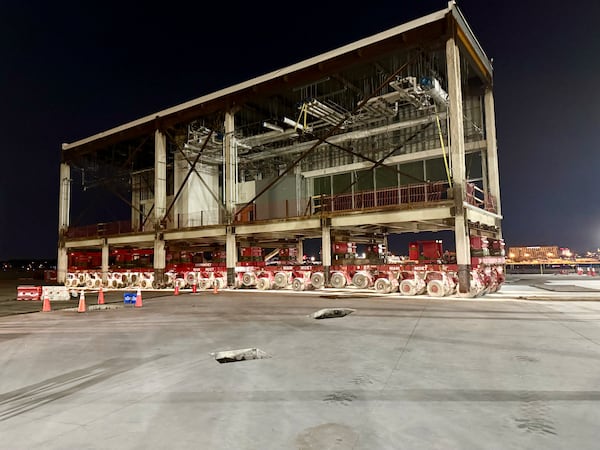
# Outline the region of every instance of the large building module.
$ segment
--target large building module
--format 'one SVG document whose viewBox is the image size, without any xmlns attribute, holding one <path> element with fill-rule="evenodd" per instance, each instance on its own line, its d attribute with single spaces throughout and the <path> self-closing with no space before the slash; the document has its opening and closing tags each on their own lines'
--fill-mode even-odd
<svg viewBox="0 0 600 450">
<path fill-rule="evenodd" d="M 468 292 L 473 282 L 472 269 L 491 255 L 501 256 L 501 211 L 495 125 L 492 66 L 458 7 L 450 1 L 447 8 L 331 51 L 62 146 L 59 213 L 58 280 L 62 283 L 72 276 L 70 255 L 97 255 L 98 270 L 105 285 L 112 272 L 146 260 L 154 285 L 163 286 L 172 267 L 192 261 L 200 265 L 222 264 L 225 284 L 235 287 L 240 271 L 256 258 L 302 256 L 305 239 L 320 239 L 323 284 L 329 285 L 340 254 L 348 258 L 353 244 L 384 245 L 391 234 L 449 230 L 454 231 L 456 270 L 459 292 Z M 85 203 L 81 190 L 109 192 L 124 207 Z M 85 209 L 95 212 L 87 223 L 75 223 L 70 217 L 85 217 Z M 338 243 L 352 243 L 339 254 Z M 118 263 L 126 252 L 134 258 Z"/>
</svg>

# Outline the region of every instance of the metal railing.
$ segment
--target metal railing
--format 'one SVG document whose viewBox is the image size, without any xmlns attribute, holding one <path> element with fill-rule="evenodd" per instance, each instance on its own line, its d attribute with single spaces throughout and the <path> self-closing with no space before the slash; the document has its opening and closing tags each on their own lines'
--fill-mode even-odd
<svg viewBox="0 0 600 450">
<path fill-rule="evenodd" d="M 444 180 L 430 183 L 416 183 L 398 187 L 344 194 L 330 195 L 319 195 L 299 201 L 289 200 L 249 205 L 235 212 L 234 220 L 237 223 L 245 223 L 263 220 L 289 218 L 325 213 L 399 206 L 416 207 L 449 199 L 448 192 L 449 183 Z M 117 221 L 77 227 L 69 227 L 66 236 L 72 238 L 104 237 L 141 231 L 133 228 L 131 221 Z M 177 214 L 170 228 L 186 228 L 216 225 L 223 221 L 219 209 L 214 209 L 183 214 Z M 466 200 L 468 204 L 492 212 L 497 212 L 496 198 L 471 182 L 466 182 Z"/>
<path fill-rule="evenodd" d="M 174 228 L 181 228 L 198 227 L 210 225 L 215 225 L 220 223 L 220 209 L 212 209 L 210 210 L 205 210 L 182 214 L 177 214 L 174 225 Z"/>
<path fill-rule="evenodd" d="M 312 211 L 314 215 L 323 212 L 332 212 L 375 208 L 406 205 L 414 205 L 440 201 L 447 199 L 448 182 L 441 181 L 440 182 L 411 184 L 404 186 L 371 191 L 364 191 L 355 193 L 332 195 L 321 195 L 312 197 Z"/>
<path fill-rule="evenodd" d="M 466 199 L 467 203 L 481 209 L 491 212 L 496 213 L 497 211 L 497 202 L 495 197 L 491 194 L 485 191 L 473 183 L 467 181 L 466 186 Z"/>
<path fill-rule="evenodd" d="M 114 235 L 124 234 L 133 232 L 131 221 L 116 221 L 76 227 L 71 227 L 70 226 L 65 235 L 69 238 L 104 237 Z"/>
</svg>

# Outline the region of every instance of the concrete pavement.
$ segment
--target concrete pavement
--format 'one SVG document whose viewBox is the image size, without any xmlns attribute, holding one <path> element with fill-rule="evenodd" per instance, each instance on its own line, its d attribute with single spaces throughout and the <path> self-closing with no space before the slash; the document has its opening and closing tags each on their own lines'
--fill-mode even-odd
<svg viewBox="0 0 600 450">
<path fill-rule="evenodd" d="M 588 449 L 597 448 L 597 432 L 600 421 L 600 303 L 592 301 L 526 301 L 510 298 L 510 289 L 518 291 L 519 285 L 506 285 L 503 293 L 478 299 L 446 299 L 336 295 L 246 291 L 226 291 L 144 299 L 144 306 L 85 312 L 57 311 L 0 317 L 0 433 L 4 448 L 17 449 L 416 449 Z M 210 353 L 253 347 L 268 353 L 270 358 L 219 364 Z M 357 309 L 345 317 L 317 320 L 308 316 L 325 307 L 343 307 Z"/>
</svg>

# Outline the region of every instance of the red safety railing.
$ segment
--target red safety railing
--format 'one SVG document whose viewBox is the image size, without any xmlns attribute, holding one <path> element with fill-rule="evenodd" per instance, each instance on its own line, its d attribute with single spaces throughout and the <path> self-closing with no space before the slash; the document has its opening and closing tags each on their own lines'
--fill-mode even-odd
<svg viewBox="0 0 600 450">
<path fill-rule="evenodd" d="M 314 196 L 312 200 L 312 206 L 313 214 L 321 212 L 331 212 L 351 210 L 357 210 L 392 206 L 409 205 L 420 203 L 426 203 L 439 201 L 447 198 L 447 193 L 448 183 L 441 181 L 440 182 L 412 184 L 395 188 L 389 188 L 373 191 L 364 191 L 352 194 L 340 194 L 332 196 L 326 195 Z"/>
<path fill-rule="evenodd" d="M 214 209 L 210 210 L 206 210 L 194 212 L 177 214 L 175 218 L 174 228 L 186 228 L 213 225 L 220 223 L 221 217 L 221 211 L 218 209 Z"/>
<path fill-rule="evenodd" d="M 492 212 L 497 213 L 497 202 L 495 197 L 477 186 L 474 183 L 468 182 L 466 184 L 466 199 L 467 203 L 481 209 Z"/>
<path fill-rule="evenodd" d="M 66 234 L 67 238 L 104 237 L 114 235 L 129 233 L 133 232 L 131 221 L 116 221 L 118 222 L 98 223 L 98 224 L 75 227 L 69 227 Z"/>
</svg>

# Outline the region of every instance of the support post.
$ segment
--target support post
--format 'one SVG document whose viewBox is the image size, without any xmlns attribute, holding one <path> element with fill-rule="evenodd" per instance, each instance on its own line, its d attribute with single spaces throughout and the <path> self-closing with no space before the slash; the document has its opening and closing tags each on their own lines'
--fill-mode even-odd
<svg viewBox="0 0 600 450">
<path fill-rule="evenodd" d="M 324 276 L 325 280 L 325 286 L 329 286 L 330 282 L 331 256 L 331 227 L 330 223 L 328 219 L 322 219 L 322 238 L 321 255 L 323 267 Z"/>
<path fill-rule="evenodd" d="M 70 166 L 66 163 L 61 163 L 60 168 L 59 203 L 59 216 L 58 231 L 59 237 L 58 242 L 57 265 L 57 282 L 62 284 L 66 281 L 66 277 L 68 268 L 68 253 L 65 244 L 66 234 L 70 224 L 71 181 L 70 170 Z"/>
<path fill-rule="evenodd" d="M 235 287 L 235 279 L 236 277 L 235 270 L 237 263 L 237 249 L 235 232 L 234 227 L 228 226 L 226 230 L 226 256 L 227 278 L 227 286 L 231 287 Z"/>
<path fill-rule="evenodd" d="M 142 231 L 140 228 L 141 194 L 141 176 L 138 174 L 132 176 L 131 183 L 132 181 L 131 196 L 131 226 L 133 231 Z"/>
<path fill-rule="evenodd" d="M 109 261 L 109 244 L 105 238 L 102 247 L 102 253 L 101 257 L 102 259 L 101 263 L 102 277 L 102 285 L 106 287 L 108 283 Z"/>
<path fill-rule="evenodd" d="M 486 90 L 484 100 L 484 107 L 487 157 L 488 185 L 489 193 L 496 199 L 496 213 L 501 216 L 500 188 L 498 164 L 496 126 L 495 120 L 494 97 L 491 87 Z"/>
<path fill-rule="evenodd" d="M 224 121 L 225 134 L 223 143 L 224 161 L 224 192 L 225 198 L 224 200 L 226 212 L 226 224 L 229 225 L 232 223 L 234 217 L 236 202 L 236 158 L 237 158 L 234 135 L 235 127 L 233 111 L 228 111 L 225 115 L 225 123 Z"/>
<path fill-rule="evenodd" d="M 470 280 L 471 262 L 469 233 L 464 204 L 466 197 L 466 177 L 464 132 L 462 98 L 462 91 L 459 49 L 453 36 L 446 41 L 446 56 L 448 79 L 450 128 L 450 142 L 455 218 L 455 235 L 456 255 L 458 267 L 459 293 L 466 293 L 470 292 Z"/>
<path fill-rule="evenodd" d="M 155 182 L 154 189 L 154 227 L 155 231 L 154 250 L 154 279 L 158 285 L 163 285 L 166 262 L 165 242 L 162 231 L 165 218 L 166 206 L 166 168 L 167 164 L 166 159 L 166 135 L 157 129 L 155 133 L 155 174 L 154 178 Z"/>
<path fill-rule="evenodd" d="M 297 263 L 301 264 L 304 262 L 303 259 L 304 252 L 303 247 L 303 241 L 302 237 L 298 237 L 298 240 L 296 245 L 297 253 Z"/>
<path fill-rule="evenodd" d="M 227 278 L 227 285 L 235 288 L 235 270 L 237 263 L 237 247 L 236 242 L 235 229 L 232 225 L 235 213 L 237 184 L 236 183 L 236 160 L 237 156 L 236 151 L 234 135 L 235 128 L 234 111 L 226 111 L 224 125 L 225 133 L 223 144 L 224 162 L 223 172 L 224 180 L 224 195 L 226 232 L 226 256 Z"/>
</svg>

